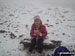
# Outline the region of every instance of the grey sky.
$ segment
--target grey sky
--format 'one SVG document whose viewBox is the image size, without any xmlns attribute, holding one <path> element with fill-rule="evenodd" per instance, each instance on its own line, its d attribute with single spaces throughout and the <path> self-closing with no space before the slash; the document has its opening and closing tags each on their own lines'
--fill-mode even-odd
<svg viewBox="0 0 75 56">
<path fill-rule="evenodd" d="M 17 5 L 22 6 L 28 3 L 30 3 L 34 5 L 40 5 L 42 7 L 48 7 L 53 6 L 57 7 L 60 6 L 68 8 L 73 8 L 71 9 L 75 10 L 75 0 L 0 0 L 0 6 L 7 6 L 16 4 Z M 19 1 L 20 1 L 20 2 L 19 3 Z"/>
</svg>

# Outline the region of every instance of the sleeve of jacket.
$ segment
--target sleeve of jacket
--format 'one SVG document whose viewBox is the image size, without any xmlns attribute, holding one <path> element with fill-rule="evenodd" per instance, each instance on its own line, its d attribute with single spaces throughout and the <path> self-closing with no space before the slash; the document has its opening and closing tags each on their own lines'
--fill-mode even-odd
<svg viewBox="0 0 75 56">
<path fill-rule="evenodd" d="M 43 26 L 43 27 L 42 31 L 43 29 L 42 36 L 44 39 L 46 35 L 47 37 L 47 31 L 45 26 Z"/>
<path fill-rule="evenodd" d="M 34 26 L 32 25 L 30 33 L 31 38 L 32 38 L 36 37 L 34 35 Z"/>
</svg>

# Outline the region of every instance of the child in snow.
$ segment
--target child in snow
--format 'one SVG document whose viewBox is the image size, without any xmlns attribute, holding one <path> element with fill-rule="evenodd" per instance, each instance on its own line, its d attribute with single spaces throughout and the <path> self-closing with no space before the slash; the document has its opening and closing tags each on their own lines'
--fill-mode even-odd
<svg viewBox="0 0 75 56">
<path fill-rule="evenodd" d="M 43 25 L 41 20 L 39 16 L 35 16 L 34 19 L 34 23 L 32 25 L 30 33 L 31 37 L 31 42 L 29 50 L 30 54 L 36 45 L 37 45 L 38 52 L 39 56 L 40 56 L 41 52 L 42 54 L 43 48 L 43 42 L 45 38 L 47 35 L 47 31 L 45 26 Z"/>
</svg>

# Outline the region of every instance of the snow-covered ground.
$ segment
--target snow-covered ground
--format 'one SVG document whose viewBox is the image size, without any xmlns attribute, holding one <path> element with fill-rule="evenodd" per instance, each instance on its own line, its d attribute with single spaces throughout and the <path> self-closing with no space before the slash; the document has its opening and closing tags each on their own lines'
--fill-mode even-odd
<svg viewBox="0 0 75 56">
<path fill-rule="evenodd" d="M 39 15 L 41 17 L 41 21 L 42 20 L 44 25 L 46 26 L 48 33 L 49 40 L 61 40 L 62 42 L 62 46 L 66 46 L 67 47 L 71 50 L 75 50 L 75 41 L 74 43 L 75 39 L 75 14 L 73 10 L 71 9 L 73 8 L 63 8 L 63 6 L 59 5 L 61 6 L 55 6 L 53 7 L 49 5 L 49 2 L 46 6 L 44 5 L 46 1 L 46 4 L 49 0 L 47 1 L 44 0 L 44 3 L 42 3 L 42 0 L 29 0 L 31 1 L 27 0 L 0 0 L 0 56 L 25 56 L 27 50 L 21 51 L 18 49 L 19 43 L 22 39 L 26 38 L 30 38 L 30 29 L 32 24 L 34 20 L 33 18 L 35 15 Z M 12 39 L 11 37 L 11 33 L 12 33 L 16 36 L 13 36 L 16 38 Z M 4 34 L 1 30 L 5 31 Z"/>
</svg>

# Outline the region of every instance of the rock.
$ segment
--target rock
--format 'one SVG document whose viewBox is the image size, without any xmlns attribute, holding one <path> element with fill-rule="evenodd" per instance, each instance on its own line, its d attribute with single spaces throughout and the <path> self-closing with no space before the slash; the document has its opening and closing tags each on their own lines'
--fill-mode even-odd
<svg viewBox="0 0 75 56">
<path fill-rule="evenodd" d="M 18 32 L 18 30 L 15 30 L 15 32 Z"/>
<path fill-rule="evenodd" d="M 48 10 L 52 10 L 52 8 L 48 8 Z"/>
<path fill-rule="evenodd" d="M 7 51 L 7 53 L 10 53 L 10 51 Z"/>
<path fill-rule="evenodd" d="M 63 41 L 59 41 L 51 40 L 51 42 L 56 43 L 61 43 Z"/>
<path fill-rule="evenodd" d="M 63 21 L 66 21 L 64 18 Z"/>
<path fill-rule="evenodd" d="M 14 16 L 14 14 L 9 14 L 9 16 Z"/>
<path fill-rule="evenodd" d="M 47 22 L 45 25 L 48 26 Z"/>
<path fill-rule="evenodd" d="M 69 21 L 73 21 L 70 19 L 66 20 Z"/>
<path fill-rule="evenodd" d="M 56 47 L 61 45 L 61 41 L 58 41 L 52 40 L 52 43 L 44 43 L 46 42 L 43 43 L 44 49 L 52 49 L 56 48 Z M 32 39 L 25 39 L 21 41 L 20 44 L 23 44 L 25 48 L 28 48 L 30 46 L 31 40 Z M 36 50 L 36 47 L 35 48 Z"/>
<path fill-rule="evenodd" d="M 64 33 L 62 33 L 62 35 L 67 35 Z"/>
<path fill-rule="evenodd" d="M 8 41 L 7 39 L 6 41 Z"/>
<path fill-rule="evenodd" d="M 0 43 L 2 43 L 1 40 Z"/>
<path fill-rule="evenodd" d="M 25 35 L 23 34 L 21 35 L 19 35 L 19 37 L 23 37 Z"/>
<path fill-rule="evenodd" d="M 2 37 L 6 38 L 6 36 L 4 36 Z"/>
<path fill-rule="evenodd" d="M 0 23 L 1 26 L 3 23 Z"/>
<path fill-rule="evenodd" d="M 50 33 L 54 35 L 54 32 Z"/>
<path fill-rule="evenodd" d="M 10 34 L 6 33 L 5 36 L 6 34 L 6 36 Z"/>
<path fill-rule="evenodd" d="M 56 23 L 54 24 L 58 24 L 60 23 Z"/>
<path fill-rule="evenodd" d="M 47 20 L 45 21 L 49 22 L 49 20 Z"/>
<path fill-rule="evenodd" d="M 7 21 L 4 21 L 4 23 L 7 23 Z"/>
<path fill-rule="evenodd" d="M 46 27 L 51 27 L 49 25 Z"/>
<path fill-rule="evenodd" d="M 56 47 L 61 45 L 61 42 L 63 41 L 58 41 L 52 40 L 50 41 L 54 43 Z"/>
<path fill-rule="evenodd" d="M 37 13 L 42 13 L 43 11 L 42 10 Z"/>
<path fill-rule="evenodd" d="M 7 25 L 7 27 L 10 27 L 10 25 Z"/>
<path fill-rule="evenodd" d="M 49 25 L 46 27 L 53 27 L 53 25 Z"/>
<path fill-rule="evenodd" d="M 3 30 L 0 30 L 0 33 L 5 33 L 7 31 Z"/>
<path fill-rule="evenodd" d="M 56 34 L 57 37 L 59 34 Z"/>
<path fill-rule="evenodd" d="M 25 12 L 23 13 L 21 14 L 28 14 Z M 18 17 L 17 16 L 17 18 L 18 18 Z"/>
<path fill-rule="evenodd" d="M 17 38 L 16 37 L 16 35 L 15 34 L 11 32 L 10 34 L 10 38 L 13 39 Z"/>
<path fill-rule="evenodd" d="M 46 23 L 45 25 L 48 27 L 53 27 L 53 25 L 49 25 Z"/>
<path fill-rule="evenodd" d="M 69 13 L 69 11 L 65 11 L 62 13 Z"/>
<path fill-rule="evenodd" d="M 60 16 L 60 17 L 64 18 L 66 16 Z"/>
<path fill-rule="evenodd" d="M 52 49 L 56 48 L 56 45 L 54 43 L 52 44 L 46 45 L 48 44 L 44 45 L 44 49 Z"/>
<path fill-rule="evenodd" d="M 14 51 L 16 51 L 16 49 L 11 49 Z"/>
</svg>

